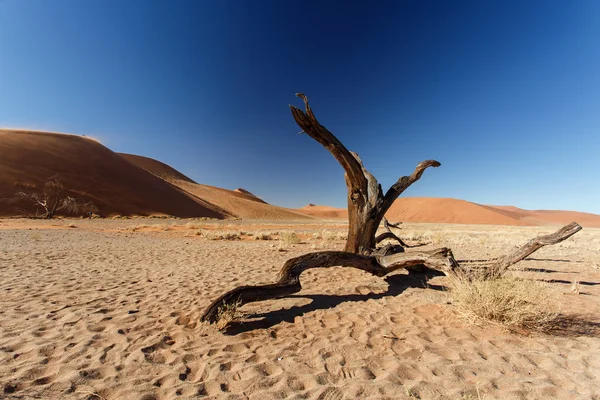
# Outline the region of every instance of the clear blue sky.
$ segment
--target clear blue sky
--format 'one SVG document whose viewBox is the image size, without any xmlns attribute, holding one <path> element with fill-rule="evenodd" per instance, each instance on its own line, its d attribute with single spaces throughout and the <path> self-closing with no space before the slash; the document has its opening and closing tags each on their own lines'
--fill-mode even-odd
<svg viewBox="0 0 600 400">
<path fill-rule="evenodd" d="M 600 1 L 383 1 L 363 3 L 314 1 L 60 1 L 0 0 L 0 125 L 94 135 L 112 150 L 149 156 L 168 163 L 199 182 L 229 188 L 242 187 L 277 205 L 298 207 L 310 202 L 344 207 L 346 193 L 342 169 L 322 147 L 307 136 L 299 134 L 287 104 L 302 105 L 293 93 L 306 92 L 318 118 L 350 148 L 361 155 L 366 165 L 386 188 L 424 159 L 435 158 L 442 163 L 406 192 L 408 196 L 454 197 L 486 204 L 509 204 L 531 209 L 568 209 L 600 213 Z"/>
</svg>

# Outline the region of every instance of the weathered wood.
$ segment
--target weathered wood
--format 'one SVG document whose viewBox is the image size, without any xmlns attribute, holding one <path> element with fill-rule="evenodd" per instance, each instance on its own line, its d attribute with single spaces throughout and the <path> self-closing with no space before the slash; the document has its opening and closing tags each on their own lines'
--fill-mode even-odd
<svg viewBox="0 0 600 400">
<path fill-rule="evenodd" d="M 402 177 L 384 194 L 380 185 L 372 174 L 368 172 L 357 154 L 349 151 L 335 136 L 317 121 L 305 95 L 297 94 L 304 101 L 305 111 L 290 105 L 293 117 L 302 130 L 326 148 L 336 159 L 344 169 L 348 195 L 349 229 L 345 252 L 333 251 L 315 252 L 288 260 L 281 269 L 278 281 L 272 284 L 238 287 L 222 295 L 207 308 L 200 320 L 215 323 L 220 317 L 221 311 L 233 304 L 240 306 L 247 303 L 287 296 L 301 290 L 300 276 L 304 271 L 314 268 L 327 268 L 337 266 L 356 268 L 380 277 L 402 268 L 409 269 L 428 268 L 440 271 L 448 275 L 454 274 L 469 279 L 476 276 L 490 279 L 501 275 L 511 266 L 544 246 L 559 243 L 582 229 L 578 224 L 573 223 L 562 228 L 553 234 L 536 237 L 513 253 L 498 259 L 489 269 L 462 267 L 454 258 L 451 250 L 447 248 L 415 252 L 404 252 L 404 247 L 410 247 L 391 231 L 389 222 L 383 217 L 393 203 L 408 187 L 421 178 L 425 170 L 430 167 L 439 167 L 440 163 L 434 160 L 427 160 L 419 163 L 411 175 Z M 397 240 L 399 245 L 388 244 L 380 248 L 376 248 L 376 244 L 387 238 Z M 376 237 L 376 231 L 383 218 L 386 232 Z"/>
<path fill-rule="evenodd" d="M 380 277 L 384 276 L 399 269 L 422 265 L 449 274 L 458 266 L 450 249 L 446 248 L 442 248 L 433 250 L 410 253 L 400 253 L 384 256 L 368 256 L 346 252 L 334 251 L 328 251 L 311 253 L 288 260 L 281 269 L 278 282 L 272 284 L 238 287 L 222 295 L 209 306 L 201 317 L 201 321 L 212 323 L 217 322 L 220 316 L 220 311 L 228 304 L 236 304 L 240 306 L 247 303 L 288 296 L 301 290 L 300 275 L 306 270 L 316 268 L 327 268 L 336 266 L 356 268 Z"/>
<path fill-rule="evenodd" d="M 306 96 L 300 93 L 296 95 L 303 100 L 305 107 L 304 111 L 290 105 L 293 118 L 302 130 L 326 148 L 336 159 L 345 170 L 345 179 L 348 191 L 348 210 L 349 228 L 345 251 L 360 254 L 369 254 L 376 246 L 376 232 L 383 217 L 389 208 L 401 193 L 420 178 L 425 170 L 429 167 L 437 167 L 441 164 L 434 160 L 427 160 L 419 163 L 412 175 L 400 178 L 384 195 L 381 186 L 374 177 L 364 166 L 359 156 L 355 153 L 351 152 L 328 130 L 318 122 L 309 104 Z"/>
<path fill-rule="evenodd" d="M 511 266 L 519 262 L 543 247 L 549 245 L 553 245 L 562 242 L 581 230 L 582 228 L 578 223 L 572 222 L 552 234 L 542 235 L 532 239 L 524 245 L 512 253 L 500 258 L 489 267 L 485 273 L 485 278 L 490 279 L 500 276 Z"/>
<path fill-rule="evenodd" d="M 383 223 L 385 231 L 379 235 L 375 239 L 375 243 L 377 244 L 381 242 L 386 239 L 392 239 L 397 241 L 402 247 L 407 248 L 411 247 L 403 241 L 395 234 L 391 231 L 390 226 L 393 227 L 398 228 L 399 223 L 394 224 L 390 224 L 387 218 L 383 217 Z"/>
</svg>

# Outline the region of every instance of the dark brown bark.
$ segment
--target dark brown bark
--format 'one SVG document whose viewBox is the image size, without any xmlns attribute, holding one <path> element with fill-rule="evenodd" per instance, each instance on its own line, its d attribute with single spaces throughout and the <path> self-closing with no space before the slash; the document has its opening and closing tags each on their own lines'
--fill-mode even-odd
<svg viewBox="0 0 600 400">
<path fill-rule="evenodd" d="M 385 231 L 379 235 L 375 239 L 375 243 L 378 244 L 386 239 L 392 239 L 397 241 L 403 248 L 407 248 L 411 247 L 403 241 L 395 234 L 391 231 L 390 226 L 398 228 L 399 223 L 395 224 L 390 224 L 387 219 L 383 216 L 383 223 Z"/>
<path fill-rule="evenodd" d="M 356 268 L 380 277 L 384 276 L 396 270 L 421 265 L 449 274 L 458 266 L 450 249 L 446 248 L 435 249 L 435 250 L 406 253 L 400 253 L 383 256 L 368 256 L 346 252 L 328 251 L 311 253 L 288 260 L 282 268 L 279 274 L 279 279 L 276 283 L 263 285 L 237 287 L 221 296 L 212 303 L 201 317 L 201 321 L 212 323 L 217 322 L 220 315 L 219 311 L 229 304 L 236 304 L 240 306 L 247 303 L 284 297 L 297 292 L 301 290 L 300 276 L 304 271 L 314 268 L 327 268 L 336 266 Z"/>
<path fill-rule="evenodd" d="M 303 111 L 294 106 L 290 106 L 293 117 L 300 128 L 311 137 L 324 146 L 338 161 L 345 171 L 345 179 L 348 190 L 348 208 L 349 228 L 345 251 L 360 254 L 369 254 L 376 246 L 375 234 L 383 217 L 393 203 L 403 191 L 419 179 L 428 167 L 439 167 L 440 163 L 434 160 L 422 161 L 416 168 L 412 175 L 401 177 L 384 195 L 381 186 L 374 177 L 364 166 L 358 155 L 350 151 L 328 130 L 318 122 L 304 94 L 297 94 L 304 102 L 306 110 Z"/>
</svg>

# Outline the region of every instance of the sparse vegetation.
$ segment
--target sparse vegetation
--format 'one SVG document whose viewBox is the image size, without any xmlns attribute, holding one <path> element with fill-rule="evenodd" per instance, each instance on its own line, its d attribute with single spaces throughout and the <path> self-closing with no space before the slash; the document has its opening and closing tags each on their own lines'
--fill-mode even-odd
<svg viewBox="0 0 600 400">
<path fill-rule="evenodd" d="M 84 202 L 83 200 L 70 196 L 65 193 L 64 188 L 57 176 L 52 176 L 46 180 L 40 188 L 30 185 L 23 185 L 22 190 L 18 192 L 11 198 L 3 200 L 19 205 L 18 211 L 31 218 L 39 218 L 52 219 L 60 212 L 65 215 L 70 215 L 85 214 L 91 216 L 98 210 L 91 202 Z"/>
<path fill-rule="evenodd" d="M 452 278 L 451 296 L 454 304 L 466 318 L 472 322 L 477 323 L 484 321 L 489 321 L 500 324 L 508 328 L 524 328 L 532 330 L 546 330 L 559 315 L 559 310 L 556 300 L 556 293 L 549 287 L 547 283 L 520 278 L 509 275 L 503 275 L 494 279 L 467 279 L 456 276 Z"/>
<path fill-rule="evenodd" d="M 282 232 L 280 236 L 280 240 L 287 244 L 300 244 L 302 241 L 295 232 L 284 231 L 286 232 Z"/>
<path fill-rule="evenodd" d="M 229 241 L 237 240 L 241 240 L 241 236 L 239 232 L 225 232 L 221 233 L 209 232 L 205 232 L 207 233 L 203 233 L 203 235 L 206 239 L 211 240 L 231 240 Z"/>
<path fill-rule="evenodd" d="M 257 240 L 273 240 L 273 237 L 268 234 L 264 233 L 257 233 L 259 234 L 255 234 L 254 239 Z"/>
<path fill-rule="evenodd" d="M 218 330 L 223 330 L 227 328 L 228 325 L 238 317 L 238 308 L 243 304 L 239 298 L 237 301 L 230 303 L 225 303 L 220 307 L 218 312 L 219 318 L 217 325 Z"/>
</svg>

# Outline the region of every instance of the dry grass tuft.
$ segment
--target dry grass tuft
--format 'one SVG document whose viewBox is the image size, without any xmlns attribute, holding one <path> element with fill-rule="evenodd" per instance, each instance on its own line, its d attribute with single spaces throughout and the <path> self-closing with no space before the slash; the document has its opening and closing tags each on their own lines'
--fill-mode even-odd
<svg viewBox="0 0 600 400">
<path fill-rule="evenodd" d="M 466 318 L 475 323 L 480 323 L 485 320 L 500 324 L 510 329 L 519 328 L 542 331 L 548 329 L 559 316 L 558 293 L 550 288 L 547 283 L 523 279 L 508 275 L 489 280 L 478 279 L 470 280 L 456 277 L 452 278 L 452 286 L 451 293 L 454 303 Z"/>
<path fill-rule="evenodd" d="M 219 308 L 218 313 L 218 321 L 216 325 L 217 329 L 221 331 L 227 328 L 231 322 L 235 320 L 238 316 L 238 309 L 242 304 L 241 299 L 239 299 L 234 303 L 225 303 Z"/>
<path fill-rule="evenodd" d="M 282 232 L 280 236 L 280 240 L 287 244 L 299 244 L 301 243 L 301 239 L 299 238 L 295 232 Z"/>
<path fill-rule="evenodd" d="M 268 235 L 270 234 L 263 233 L 259 233 L 255 235 L 254 239 L 257 240 L 273 240 L 272 236 Z"/>
<path fill-rule="evenodd" d="M 241 237 L 239 232 L 225 232 L 221 233 L 211 232 L 206 232 L 202 234 L 206 239 L 211 240 L 226 240 L 230 241 L 241 240 Z"/>
</svg>

